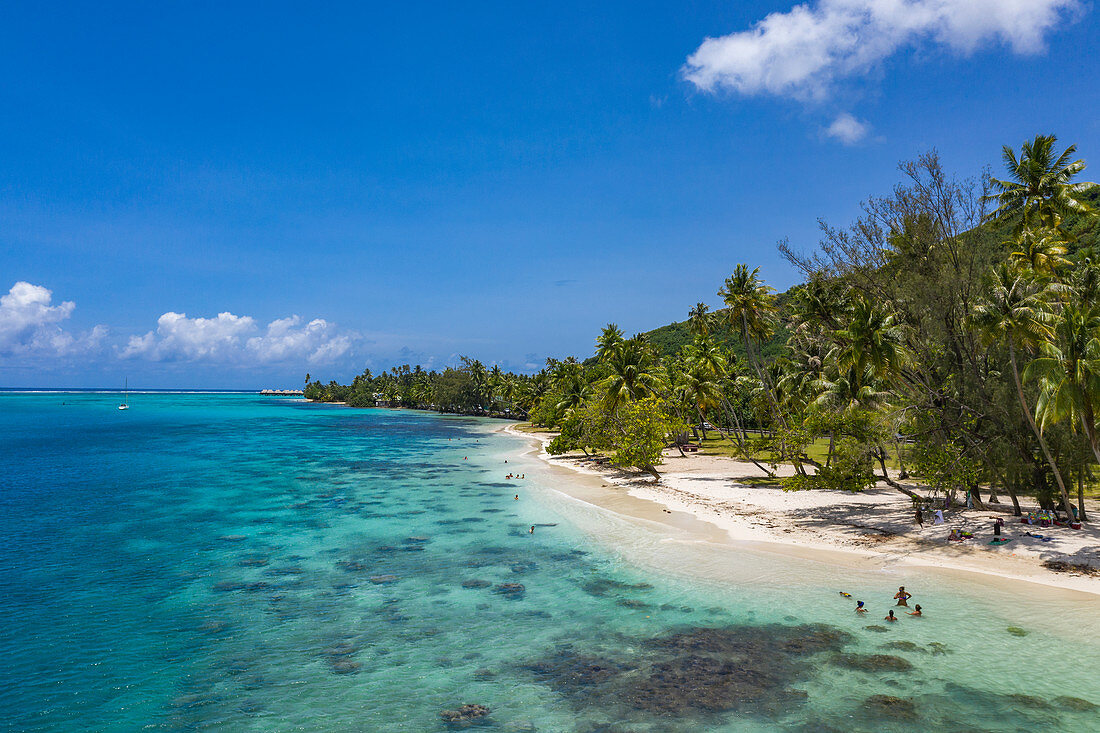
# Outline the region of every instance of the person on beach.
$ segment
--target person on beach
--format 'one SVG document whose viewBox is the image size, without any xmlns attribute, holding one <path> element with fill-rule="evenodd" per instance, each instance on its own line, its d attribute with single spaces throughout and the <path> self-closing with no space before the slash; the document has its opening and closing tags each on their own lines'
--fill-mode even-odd
<svg viewBox="0 0 1100 733">
<path fill-rule="evenodd" d="M 897 606 L 907 606 L 907 600 L 912 597 L 907 591 L 906 593 L 904 586 L 900 586 L 898 593 L 894 597 L 897 601 Z"/>
<path fill-rule="evenodd" d="M 916 509 L 915 515 L 916 521 L 921 528 L 923 528 L 923 512 L 922 508 L 918 506 Z"/>
<path fill-rule="evenodd" d="M 909 612 L 908 611 L 908 615 L 918 617 L 922 616 L 921 608 L 920 604 L 916 604 L 913 611 Z"/>
<path fill-rule="evenodd" d="M 865 613 L 868 611 L 865 607 L 864 601 L 857 601 L 857 605 L 855 609 L 856 613 Z"/>
<path fill-rule="evenodd" d="M 891 609 L 888 614 L 884 619 L 885 621 L 894 622 L 899 619 L 894 615 L 894 611 Z"/>
</svg>

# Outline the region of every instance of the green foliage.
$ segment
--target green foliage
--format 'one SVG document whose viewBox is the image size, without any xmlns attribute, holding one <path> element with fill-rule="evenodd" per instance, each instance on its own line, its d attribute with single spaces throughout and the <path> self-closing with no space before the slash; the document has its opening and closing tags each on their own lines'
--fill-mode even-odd
<svg viewBox="0 0 1100 733">
<path fill-rule="evenodd" d="M 823 467 L 814 475 L 797 475 L 781 479 L 781 485 L 786 490 L 822 489 L 855 492 L 862 491 L 873 486 L 878 481 L 873 467 L 875 446 L 848 436 L 836 441 L 831 463 Z"/>
<path fill-rule="evenodd" d="M 874 470 L 874 463 L 881 446 L 886 439 L 882 417 L 874 411 L 861 409 L 849 409 L 840 411 L 811 410 L 797 435 L 801 435 L 803 440 L 808 436 L 823 435 L 831 436 L 833 443 L 826 465 L 821 466 L 814 475 L 797 475 L 782 479 L 781 484 L 785 490 L 825 489 L 858 492 L 873 486 L 877 480 Z"/>
<path fill-rule="evenodd" d="M 613 428 L 607 436 L 610 446 L 613 450 L 612 459 L 617 465 L 637 468 L 656 474 L 655 466 L 662 462 L 661 452 L 673 437 L 687 430 L 686 422 L 676 416 L 669 404 L 652 397 L 624 404 L 615 416 L 607 421 Z"/>
<path fill-rule="evenodd" d="M 933 442 L 929 441 L 918 441 L 908 453 L 915 473 L 919 475 L 935 490 L 947 494 L 964 493 L 978 485 L 984 474 L 984 465 L 973 456 L 967 447 L 954 441 Z"/>
</svg>

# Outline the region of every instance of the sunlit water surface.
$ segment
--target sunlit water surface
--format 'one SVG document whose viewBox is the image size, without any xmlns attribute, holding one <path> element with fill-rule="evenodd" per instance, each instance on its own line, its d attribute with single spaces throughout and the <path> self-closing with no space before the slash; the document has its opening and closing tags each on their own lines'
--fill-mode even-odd
<svg viewBox="0 0 1100 733">
<path fill-rule="evenodd" d="M 1011 589 L 913 571 L 869 573 L 688 540 L 670 528 L 631 521 L 569 498 L 553 488 L 561 483 L 514 438 L 492 432 L 499 423 L 402 411 L 357 410 L 249 395 L 133 395 L 129 412 L 118 411 L 116 394 L 0 394 L 0 518 L 0 650 L 3 658 L 2 721 L 9 730 L 450 730 L 439 712 L 472 702 L 490 708 L 477 729 L 508 731 L 942 730 L 1100 730 L 1100 616 L 1094 600 L 1021 584 Z M 916 595 L 927 617 L 883 623 L 893 590 L 903 581 Z M 837 590 L 847 590 L 870 604 L 868 618 L 858 617 Z M 506 480 L 508 471 L 527 474 L 524 482 Z"/>
</svg>

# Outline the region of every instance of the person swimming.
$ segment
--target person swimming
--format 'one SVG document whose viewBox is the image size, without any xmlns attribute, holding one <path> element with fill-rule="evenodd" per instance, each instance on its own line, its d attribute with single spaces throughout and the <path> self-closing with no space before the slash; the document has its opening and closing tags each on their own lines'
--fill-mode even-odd
<svg viewBox="0 0 1100 733">
<path fill-rule="evenodd" d="M 839 592 L 840 595 L 846 598 L 850 598 L 852 594 L 841 591 L 842 592 Z"/>
<path fill-rule="evenodd" d="M 888 614 L 884 619 L 886 621 L 893 622 L 899 619 L 894 615 L 894 611 L 891 609 Z"/>
<path fill-rule="evenodd" d="M 517 495 L 515 495 L 514 500 L 519 500 L 519 496 Z"/>
<path fill-rule="evenodd" d="M 856 613 L 866 613 L 867 609 L 865 606 L 864 601 L 857 601 L 857 605 L 855 609 Z"/>
<path fill-rule="evenodd" d="M 894 597 L 897 601 L 897 606 L 907 606 L 907 600 L 913 595 L 906 592 L 904 586 L 900 586 L 898 593 Z"/>
<path fill-rule="evenodd" d="M 911 616 L 915 616 L 919 617 L 922 616 L 921 608 L 920 604 L 916 604 L 913 611 L 907 613 Z"/>
<path fill-rule="evenodd" d="M 535 530 L 535 526 L 533 524 L 530 528 L 529 533 L 532 534 L 533 534 Z"/>
</svg>

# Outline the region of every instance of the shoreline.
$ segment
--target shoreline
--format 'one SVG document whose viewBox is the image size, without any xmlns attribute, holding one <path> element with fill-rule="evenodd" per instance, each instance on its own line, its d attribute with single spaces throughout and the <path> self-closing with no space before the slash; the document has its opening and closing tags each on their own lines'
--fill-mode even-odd
<svg viewBox="0 0 1100 733">
<path fill-rule="evenodd" d="M 1032 527 L 1007 521 L 1002 533 L 1013 541 L 1005 546 L 988 546 L 986 535 L 992 535 L 991 511 L 949 512 L 943 525 L 916 527 L 909 498 L 892 488 L 874 488 L 859 494 L 819 491 L 785 492 L 779 487 L 754 487 L 738 482 L 735 477 L 759 472 L 752 464 L 716 456 L 666 456 L 661 481 L 617 468 L 608 462 L 580 456 L 548 456 L 543 448 L 550 439 L 542 434 L 519 432 L 512 423 L 494 430 L 524 440 L 532 455 L 563 478 L 563 486 L 554 487 L 573 498 L 639 522 L 654 522 L 688 534 L 689 539 L 819 562 L 834 566 L 872 570 L 912 568 L 959 576 L 978 574 L 984 581 L 1018 590 L 1025 583 L 1072 594 L 1100 595 L 1100 576 L 1054 571 L 1042 566 L 1044 561 L 1065 562 L 1100 568 L 1100 531 L 1087 525 L 1083 530 Z M 964 543 L 947 543 L 949 529 L 971 527 L 977 539 Z M 1054 537 L 1049 543 L 1023 535 L 1025 531 Z"/>
</svg>

